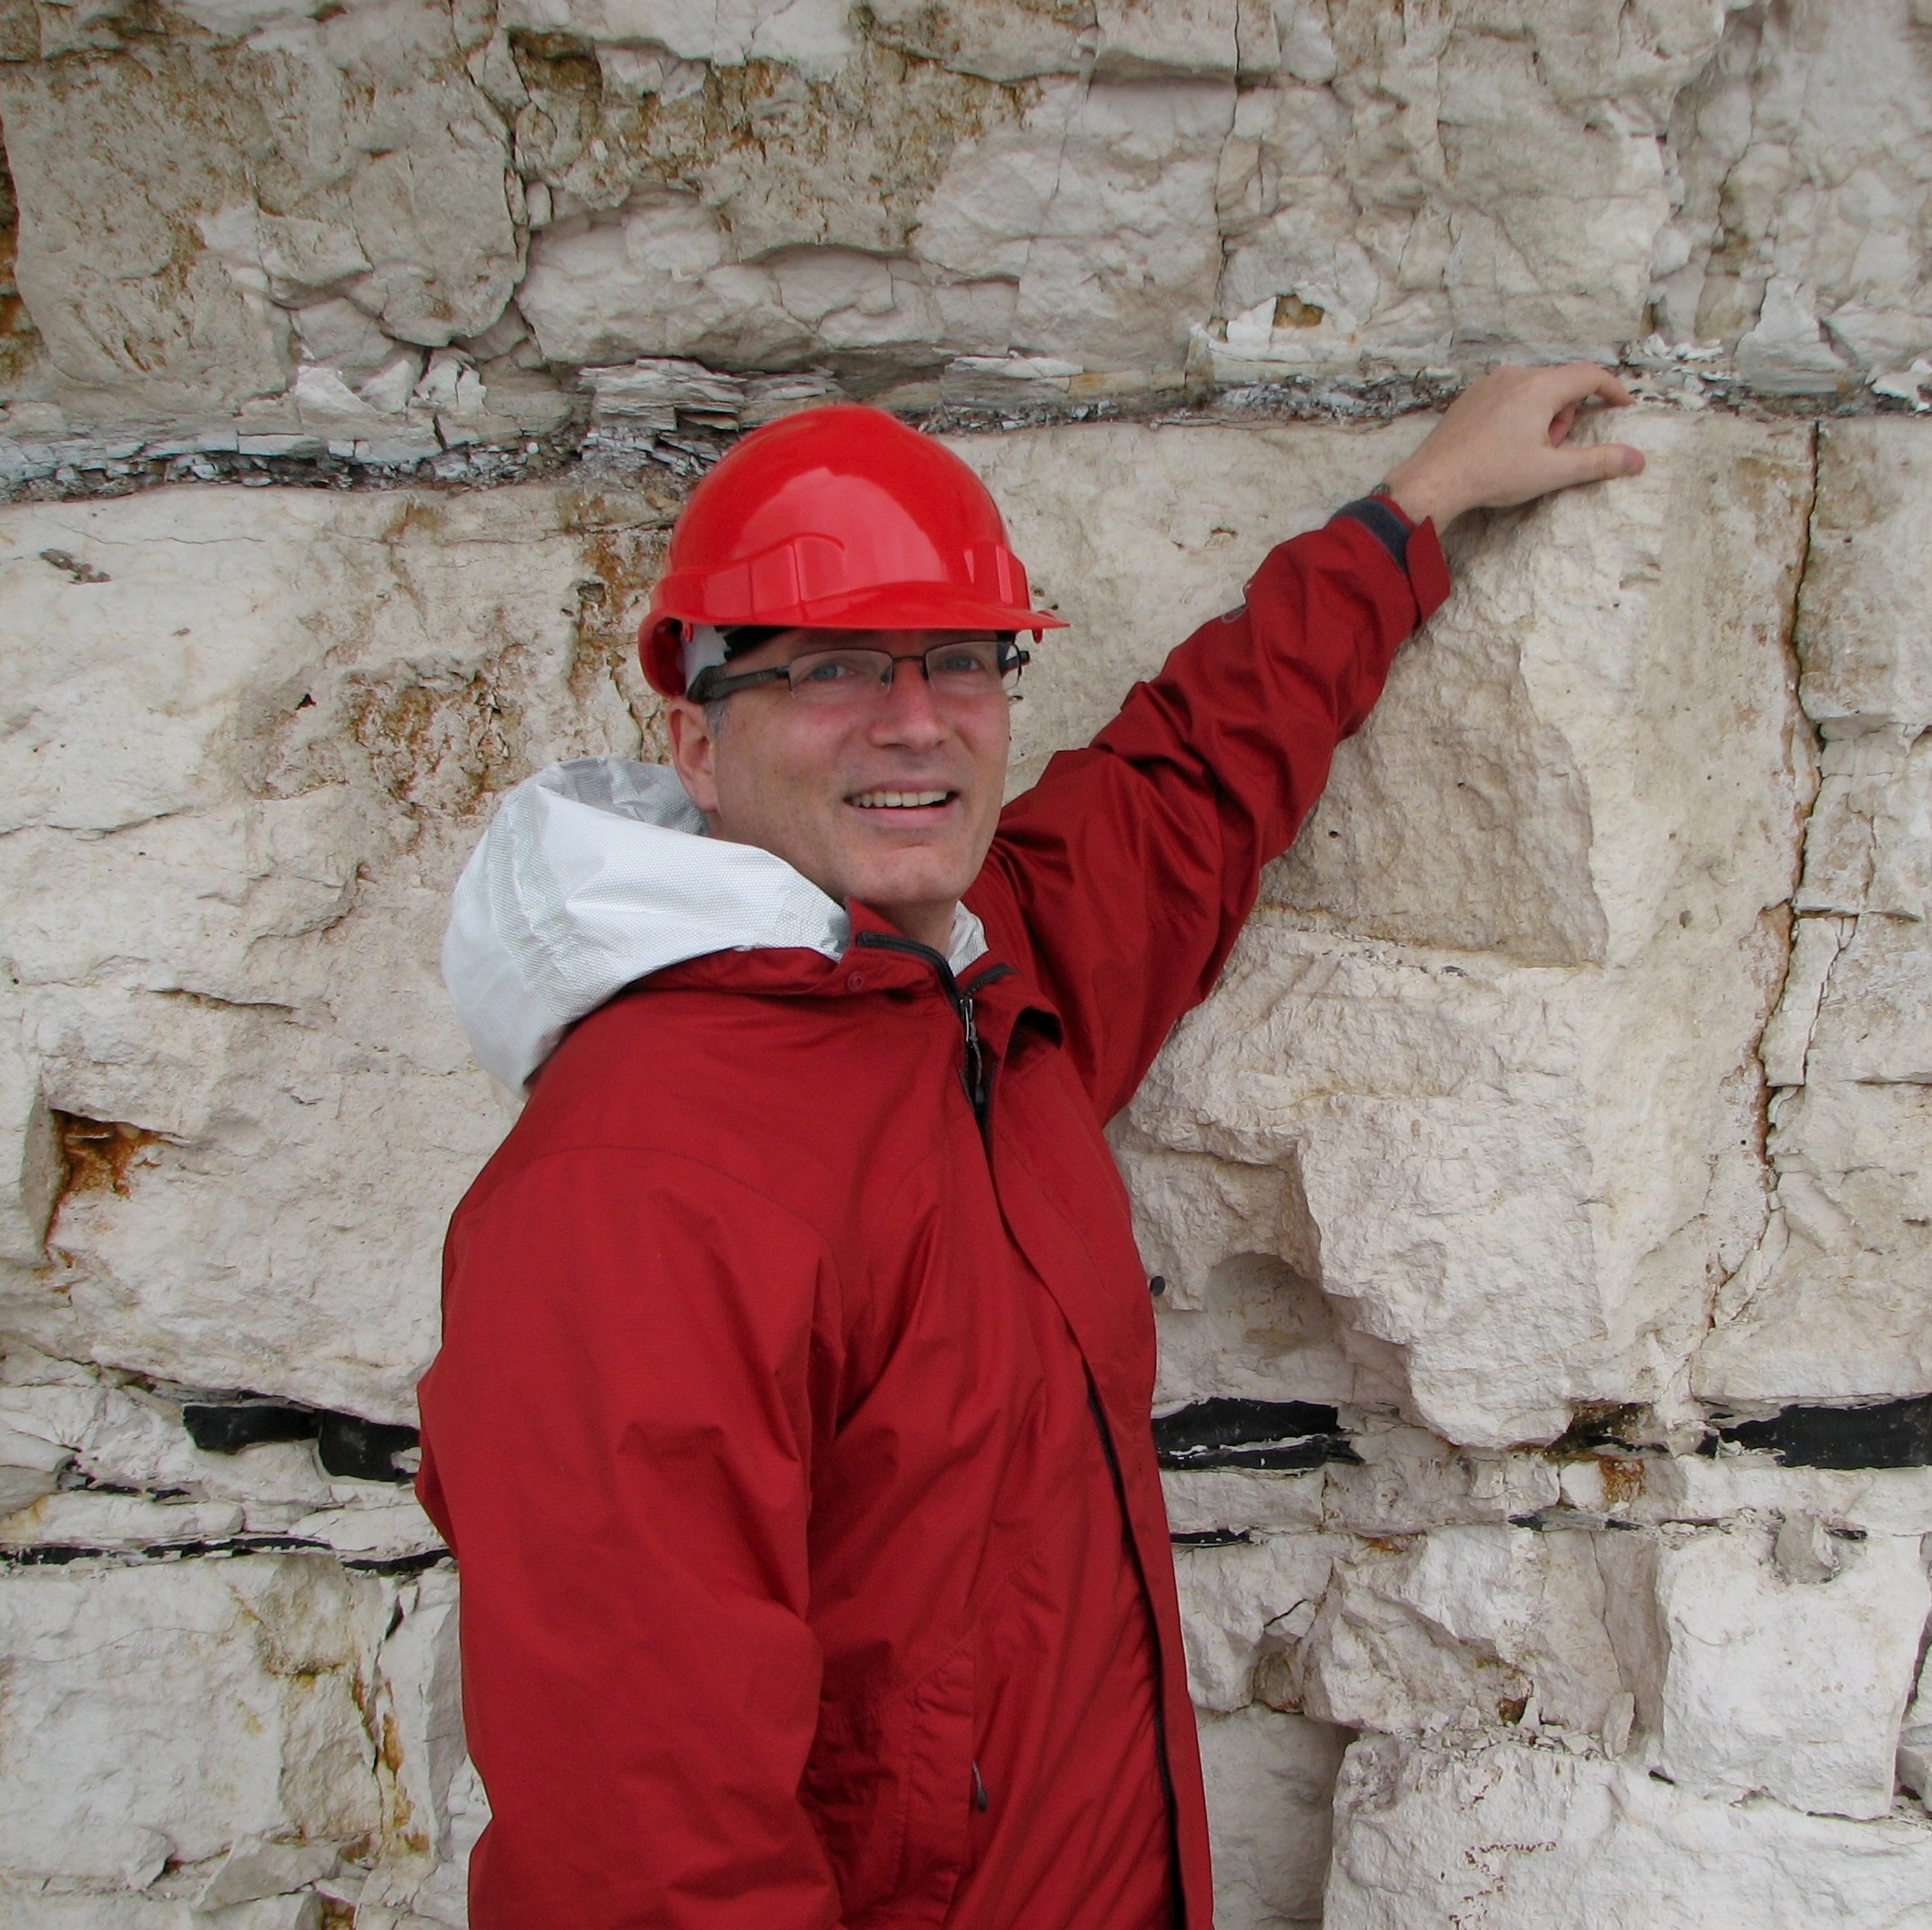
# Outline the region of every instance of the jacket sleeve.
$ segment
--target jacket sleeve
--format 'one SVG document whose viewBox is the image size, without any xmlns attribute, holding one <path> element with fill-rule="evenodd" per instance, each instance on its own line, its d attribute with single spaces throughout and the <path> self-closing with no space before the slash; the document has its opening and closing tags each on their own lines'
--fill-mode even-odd
<svg viewBox="0 0 1932 1930">
<path fill-rule="evenodd" d="M 984 872 L 969 896 L 1004 945 L 1019 944 L 1060 1013 L 1069 1048 L 1103 1120 L 1127 1103 L 1176 1019 L 1208 995 L 1256 897 L 1261 866 L 1287 849 L 1326 784 L 1335 746 L 1360 726 L 1379 696 L 1400 642 L 1446 597 L 1450 583 L 1432 524 L 1410 530 L 1378 503 L 1379 536 L 1350 512 L 1274 549 L 1249 584 L 1245 605 L 1207 624 L 1171 655 L 1157 679 L 1134 687 L 1119 714 L 1087 748 L 1054 756 L 1037 785 L 1007 806 Z"/>
<path fill-rule="evenodd" d="M 474 1929 L 830 1930 L 840 1915 L 834 1877 L 797 1793 L 817 1722 L 821 1656 L 806 1621 L 811 1444 L 835 1398 L 822 1335 L 835 1330 L 835 1284 L 817 1236 L 773 1204 L 715 1172 L 664 1153 L 597 1148 L 543 1156 L 459 1210 L 445 1255 L 445 1346 L 421 1388 L 425 1456 L 418 1492 L 458 1557 L 465 1722 L 493 1811 L 470 1871 Z"/>
</svg>

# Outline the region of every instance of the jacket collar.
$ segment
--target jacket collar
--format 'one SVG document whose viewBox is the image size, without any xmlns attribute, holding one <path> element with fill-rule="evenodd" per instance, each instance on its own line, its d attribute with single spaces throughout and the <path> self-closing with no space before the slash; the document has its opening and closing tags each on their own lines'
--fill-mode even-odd
<svg viewBox="0 0 1932 1930">
<path fill-rule="evenodd" d="M 631 990 L 703 989 L 769 996 L 804 996 L 855 1000 L 887 993 L 941 999 L 950 995 L 937 953 L 912 941 L 873 908 L 853 901 L 844 907 L 850 925 L 849 943 L 836 959 L 797 947 L 718 952 L 680 962 L 648 977 Z M 1027 973 L 990 947 L 953 975 L 953 987 L 973 997 L 977 1029 L 992 1051 L 1004 1057 L 1015 1026 L 1026 1019 L 1057 1042 L 1062 1027 L 1057 1010 Z"/>
</svg>

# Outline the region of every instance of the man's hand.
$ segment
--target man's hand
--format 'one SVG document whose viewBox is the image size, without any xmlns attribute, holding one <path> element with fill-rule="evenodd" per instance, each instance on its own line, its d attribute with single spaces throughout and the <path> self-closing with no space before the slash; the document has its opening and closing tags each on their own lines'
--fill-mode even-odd
<svg viewBox="0 0 1932 1930">
<path fill-rule="evenodd" d="M 1579 362 L 1555 367 L 1497 367 L 1459 395 L 1422 446 L 1390 474 L 1384 485 L 1399 508 L 1416 522 L 1433 519 L 1439 532 L 1470 508 L 1516 506 L 1554 490 L 1642 471 L 1645 457 L 1635 448 L 1618 444 L 1563 447 L 1583 402 L 1594 396 L 1613 408 L 1629 405 L 1632 396 L 1608 370 L 1594 363 Z"/>
</svg>

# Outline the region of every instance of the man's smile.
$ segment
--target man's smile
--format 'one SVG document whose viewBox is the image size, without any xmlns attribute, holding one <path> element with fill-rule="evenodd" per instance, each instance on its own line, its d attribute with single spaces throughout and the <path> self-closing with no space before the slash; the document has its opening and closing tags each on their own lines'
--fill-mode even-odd
<svg viewBox="0 0 1932 1930">
<path fill-rule="evenodd" d="M 876 788 L 849 795 L 845 802 L 862 810 L 918 810 L 947 805 L 958 797 L 958 792 L 944 788 L 901 789 L 897 788 Z"/>
</svg>

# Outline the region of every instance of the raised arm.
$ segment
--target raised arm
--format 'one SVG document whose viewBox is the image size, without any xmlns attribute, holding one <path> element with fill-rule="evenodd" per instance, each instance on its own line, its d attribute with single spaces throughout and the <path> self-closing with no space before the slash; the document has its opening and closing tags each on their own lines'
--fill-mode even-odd
<svg viewBox="0 0 1932 1930">
<path fill-rule="evenodd" d="M 1249 584 L 1246 603 L 1204 627 L 1171 655 L 1156 680 L 1138 686 L 1089 747 L 1053 757 L 1037 785 L 1008 806 L 983 873 L 969 897 L 1002 948 L 1022 950 L 1066 1024 L 1068 1046 L 1102 1119 L 1124 1106 L 1175 1020 L 1208 994 L 1253 903 L 1262 865 L 1287 847 L 1326 783 L 1335 745 L 1359 726 L 1379 694 L 1398 645 L 1449 587 L 1433 531 L 1408 535 L 1408 574 L 1366 524 L 1344 513 L 1324 529 L 1277 547 Z"/>
<path fill-rule="evenodd" d="M 1460 396 L 1420 449 L 1389 476 L 1382 497 L 1344 509 L 1324 529 L 1280 545 L 1249 583 L 1245 603 L 1195 633 L 1086 749 L 1056 756 L 1036 788 L 1009 806 L 982 878 L 968 897 L 1004 945 L 1025 952 L 1068 1026 L 1069 1043 L 1102 1118 L 1124 1106 L 1176 1019 L 1208 994 L 1255 898 L 1261 867 L 1288 847 L 1326 784 L 1335 747 L 1367 719 L 1401 642 L 1449 593 L 1436 532 L 1469 509 L 1522 503 L 1551 490 L 1641 470 L 1641 454 L 1623 445 L 1564 446 L 1581 407 L 1631 400 L 1613 376 L 1594 364 L 1494 370 Z"/>
<path fill-rule="evenodd" d="M 840 1914 L 833 1873 L 798 1794 L 816 1724 L 821 1657 L 807 1622 L 810 1449 L 821 1359 L 813 1327 L 830 1290 L 815 1238 L 779 1209 L 714 1172 L 671 1155 L 594 1148 L 540 1158 L 459 1213 L 447 1250 L 445 1347 L 421 1389 L 426 1453 L 419 1491 L 459 1558 L 466 1724 L 494 1812 L 471 1873 L 476 1929 L 832 1930 Z"/>
</svg>

